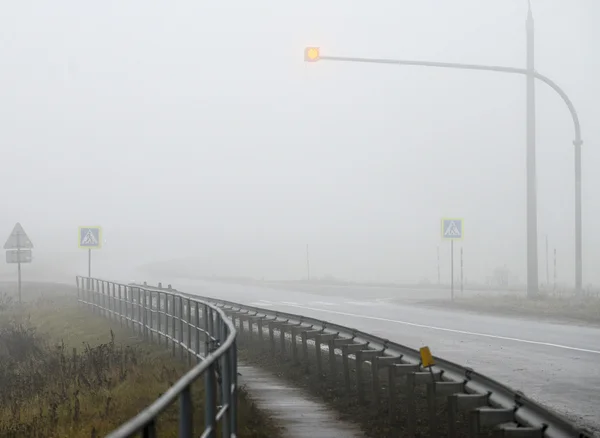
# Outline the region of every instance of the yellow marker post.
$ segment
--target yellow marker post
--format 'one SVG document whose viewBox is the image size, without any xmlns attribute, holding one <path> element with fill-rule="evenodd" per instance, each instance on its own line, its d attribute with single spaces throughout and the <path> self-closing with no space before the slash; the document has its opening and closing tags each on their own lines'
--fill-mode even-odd
<svg viewBox="0 0 600 438">
<path fill-rule="evenodd" d="M 433 373 L 432 366 L 435 365 L 435 361 L 428 346 L 420 347 L 420 353 L 422 366 L 429 369 L 432 380 L 432 389 L 434 397 L 436 388 L 435 383 L 435 377 Z"/>
<path fill-rule="evenodd" d="M 434 365 L 435 365 L 435 361 L 432 355 L 428 346 L 425 346 L 420 348 L 420 353 L 422 365 L 425 368 L 429 368 Z"/>
</svg>

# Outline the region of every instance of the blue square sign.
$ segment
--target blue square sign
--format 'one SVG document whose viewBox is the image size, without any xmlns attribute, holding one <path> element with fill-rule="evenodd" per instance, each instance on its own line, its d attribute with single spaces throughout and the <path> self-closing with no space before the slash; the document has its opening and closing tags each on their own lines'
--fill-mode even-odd
<svg viewBox="0 0 600 438">
<path fill-rule="evenodd" d="M 101 227 L 96 226 L 94 227 L 79 227 L 79 231 L 78 235 L 79 239 L 79 247 L 82 248 L 93 249 L 97 249 L 101 248 L 101 240 L 102 236 Z"/>
<path fill-rule="evenodd" d="M 442 218 L 442 238 L 449 240 L 459 240 L 463 238 L 463 232 L 464 234 L 463 225 L 463 219 L 451 218 Z"/>
</svg>

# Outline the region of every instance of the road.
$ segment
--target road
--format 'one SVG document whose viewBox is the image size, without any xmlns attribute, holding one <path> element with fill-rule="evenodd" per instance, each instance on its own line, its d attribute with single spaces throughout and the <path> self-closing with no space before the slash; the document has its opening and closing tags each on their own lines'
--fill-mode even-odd
<svg viewBox="0 0 600 438">
<path fill-rule="evenodd" d="M 316 294 L 301 291 L 183 280 L 171 280 L 174 287 L 184 292 L 219 298 L 256 306 L 309 316 L 356 328 L 416 348 L 427 344 L 435 355 L 471 367 L 516 389 L 541 402 L 580 424 L 598 433 L 600 428 L 600 328 L 533 321 L 522 319 L 418 307 L 411 301 L 411 297 L 422 299 L 424 291 L 402 291 L 407 303 L 398 303 L 398 297 L 388 289 L 370 288 L 365 298 L 365 290 L 350 288 L 345 293 L 320 291 Z"/>
</svg>

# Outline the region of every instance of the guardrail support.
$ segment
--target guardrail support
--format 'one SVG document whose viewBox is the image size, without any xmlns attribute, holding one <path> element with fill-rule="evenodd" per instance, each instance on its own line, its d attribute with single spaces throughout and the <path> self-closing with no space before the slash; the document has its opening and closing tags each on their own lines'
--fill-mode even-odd
<svg viewBox="0 0 600 438">
<path fill-rule="evenodd" d="M 545 429 L 542 427 L 520 427 L 515 424 L 508 424 L 506 425 L 500 425 L 497 430 L 494 431 L 494 438 L 543 438 Z"/>
<path fill-rule="evenodd" d="M 190 299 L 188 299 L 186 304 L 187 334 L 187 339 L 186 343 L 187 349 L 188 355 L 187 353 L 188 359 L 188 366 L 191 366 L 192 362 L 192 354 L 191 349 L 192 351 L 191 330 L 191 303 Z"/>
<path fill-rule="evenodd" d="M 142 434 L 142 438 L 155 438 L 157 437 L 156 430 L 156 426 L 154 421 L 152 421 L 144 427 Z"/>
<path fill-rule="evenodd" d="M 292 352 L 292 359 L 294 364 L 299 364 L 300 362 L 298 356 L 297 340 L 297 336 L 300 334 L 302 338 L 302 331 L 306 329 L 300 324 L 301 325 L 293 326 L 291 329 L 292 346 L 291 344 Z M 301 337 L 301 341 L 302 343 L 302 339 Z"/>
<path fill-rule="evenodd" d="M 211 336 L 209 330 L 209 319 L 208 306 L 204 305 L 203 309 L 204 331 L 205 345 L 204 350 L 204 354 L 206 357 L 209 353 L 210 349 Z"/>
<path fill-rule="evenodd" d="M 177 338 L 179 346 L 179 355 L 181 360 L 185 359 L 184 358 L 183 337 L 183 314 L 184 316 L 183 307 L 183 298 L 179 296 L 178 303 L 178 307 L 177 312 L 179 325 L 178 323 L 178 334 Z"/>
<path fill-rule="evenodd" d="M 193 438 L 193 410 L 191 393 L 191 389 L 188 385 L 181 393 L 179 397 L 180 402 L 179 423 L 179 431 L 178 436 L 181 438 Z"/>
<path fill-rule="evenodd" d="M 216 393 L 215 370 L 215 366 L 213 362 L 208 368 L 205 375 L 205 427 L 210 430 L 206 436 L 208 438 L 216 438 Z"/>
<path fill-rule="evenodd" d="M 199 304 L 197 301 L 195 304 L 195 328 L 196 326 L 195 333 L 195 345 L 196 361 L 198 364 L 201 360 L 200 343 L 200 335 L 201 331 L 200 326 L 200 313 Z"/>
<path fill-rule="evenodd" d="M 334 380 L 335 378 L 335 349 L 333 348 L 334 340 L 338 337 L 338 333 L 321 333 L 316 334 L 315 340 L 316 346 L 318 341 L 319 350 L 322 343 L 327 343 L 328 347 L 328 357 L 330 368 L 330 372 Z M 321 368 L 319 375 L 319 377 L 323 377 L 323 372 Z M 321 360 L 321 355 L 319 351 L 319 363 Z"/>
<path fill-rule="evenodd" d="M 482 427 L 490 427 L 497 426 L 504 423 L 509 423 L 514 421 L 515 409 L 500 409 L 488 407 L 480 407 L 470 412 L 469 419 L 470 438 L 477 438 Z"/>
<path fill-rule="evenodd" d="M 322 370 L 320 345 L 317 341 L 317 336 L 323 331 L 320 329 L 314 329 L 310 328 L 301 333 L 303 334 L 302 340 L 303 342 L 303 353 L 305 361 L 305 369 L 308 374 L 309 370 L 309 362 L 308 343 L 308 339 L 315 339 L 315 348 L 317 365 L 317 374 L 321 376 Z"/>
</svg>

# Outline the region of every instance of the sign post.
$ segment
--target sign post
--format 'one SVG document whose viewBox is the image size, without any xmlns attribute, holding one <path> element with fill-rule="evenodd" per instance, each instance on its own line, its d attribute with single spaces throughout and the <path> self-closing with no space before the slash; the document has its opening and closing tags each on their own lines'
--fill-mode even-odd
<svg viewBox="0 0 600 438">
<path fill-rule="evenodd" d="M 78 244 L 79 248 L 83 248 L 88 250 L 88 282 L 90 281 L 92 268 L 92 249 L 101 249 L 102 230 L 100 226 L 87 227 L 79 227 L 78 238 Z"/>
<path fill-rule="evenodd" d="M 19 304 L 22 304 L 22 287 L 21 264 L 24 263 L 31 263 L 32 259 L 32 253 L 33 245 L 20 223 L 16 223 L 3 248 L 7 250 L 6 255 L 6 263 L 17 263 L 18 267 L 18 286 Z"/>
<path fill-rule="evenodd" d="M 464 232 L 463 227 L 463 219 L 451 218 L 442 218 L 441 223 L 441 229 L 442 239 L 446 240 L 450 240 L 451 246 L 451 300 L 454 301 L 454 240 L 462 240 Z"/>
</svg>

